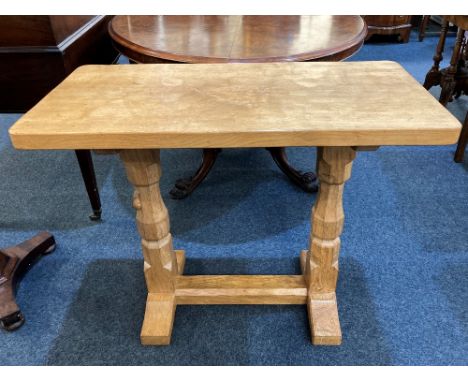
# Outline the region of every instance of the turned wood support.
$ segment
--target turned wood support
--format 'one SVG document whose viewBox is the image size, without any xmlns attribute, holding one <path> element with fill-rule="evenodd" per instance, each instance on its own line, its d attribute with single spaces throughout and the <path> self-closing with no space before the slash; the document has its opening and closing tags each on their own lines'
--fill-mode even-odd
<svg viewBox="0 0 468 382">
<path fill-rule="evenodd" d="M 120 154 L 125 166 L 128 178 L 134 187 L 133 206 L 136 211 L 137 228 L 140 233 L 144 260 L 144 273 L 149 294 L 146 307 L 145 317 L 141 334 L 141 340 L 143 344 L 169 344 L 175 311 L 175 278 L 179 272 L 177 257 L 173 247 L 168 212 L 162 199 L 159 187 L 159 182 L 161 174 L 160 157 L 159 149 L 149 150 L 122 150 Z"/>
<path fill-rule="evenodd" d="M 439 69 L 439 65 L 443 58 L 443 53 L 445 46 L 446 37 L 448 30 L 449 25 L 449 21 L 446 19 L 444 19 L 441 26 L 441 32 L 436 50 L 436 53 L 433 58 L 434 63 L 432 69 L 430 70 L 436 71 L 440 70 Z"/>
<path fill-rule="evenodd" d="M 434 63 L 432 67 L 426 75 L 425 81 L 423 86 L 428 90 L 434 85 L 439 84 L 440 78 L 440 73 L 439 68 L 441 60 L 442 62 L 444 48 L 449 25 L 449 21 L 444 18 L 441 28 L 441 32 L 435 54 L 433 58 Z"/>
<path fill-rule="evenodd" d="M 465 31 L 461 28 L 458 28 L 456 40 L 450 63 L 450 65 L 442 75 L 441 82 L 441 88 L 442 88 L 439 100 L 440 103 L 445 106 L 451 99 L 453 95 L 455 88 L 456 84 L 455 77 L 457 73 L 459 62 L 463 44 Z"/>
<path fill-rule="evenodd" d="M 352 162 L 355 156 L 355 150 L 349 147 L 323 147 L 318 150 L 317 157 L 317 170 L 320 183 L 320 188 L 315 205 L 312 210 L 312 225 L 309 246 L 303 267 L 308 293 L 308 309 L 313 343 L 317 345 L 337 345 L 341 343 L 341 332 L 338 315 L 336 297 L 335 293 L 338 274 L 338 259 L 340 248 L 340 235 L 343 229 L 344 215 L 342 203 L 344 184 L 351 174 Z"/>
<path fill-rule="evenodd" d="M 420 42 L 424 40 L 425 34 L 430 18 L 430 16 L 428 15 L 423 15 L 419 25 L 418 38 Z"/>
</svg>

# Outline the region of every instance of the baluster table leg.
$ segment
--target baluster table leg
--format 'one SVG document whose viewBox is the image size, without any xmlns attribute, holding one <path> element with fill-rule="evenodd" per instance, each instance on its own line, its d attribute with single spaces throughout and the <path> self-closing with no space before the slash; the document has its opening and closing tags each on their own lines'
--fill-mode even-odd
<svg viewBox="0 0 468 382">
<path fill-rule="evenodd" d="M 162 199 L 159 187 L 161 171 L 159 150 L 122 150 L 120 155 L 124 163 L 128 178 L 135 188 L 133 205 L 136 210 L 137 227 L 141 237 L 144 260 L 144 273 L 149 294 L 147 300 L 145 315 L 141 335 L 141 342 L 145 345 L 162 345 L 169 344 L 171 336 L 176 306 L 175 293 L 176 276 L 182 271 L 181 266 L 185 260 L 183 252 L 176 253 L 173 248 L 168 212 Z"/>
<path fill-rule="evenodd" d="M 308 289 L 307 304 L 313 345 L 339 345 L 341 341 L 341 331 L 339 322 L 335 290 L 338 274 L 338 259 L 340 248 L 340 235 L 343 228 L 344 216 L 342 202 L 342 198 L 345 181 L 349 179 L 351 172 L 352 162 L 355 156 L 355 151 L 349 147 L 324 147 L 319 150 L 318 157 L 318 175 L 320 182 L 320 187 L 315 206 L 312 211 L 312 225 L 309 248 L 302 256 L 301 262 Z"/>
</svg>

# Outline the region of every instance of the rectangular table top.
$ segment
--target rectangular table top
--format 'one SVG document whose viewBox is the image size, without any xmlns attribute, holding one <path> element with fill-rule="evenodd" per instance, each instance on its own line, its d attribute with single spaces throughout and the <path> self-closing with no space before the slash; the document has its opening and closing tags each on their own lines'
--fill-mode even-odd
<svg viewBox="0 0 468 382">
<path fill-rule="evenodd" d="M 161 64 L 94 66 L 81 66 L 20 119 L 9 131 L 15 147 L 19 149 L 94 149 L 263 147 L 288 146 L 369 146 L 392 145 L 439 145 L 456 143 L 462 124 L 396 62 L 380 61 L 376 62 L 327 62 L 240 64 Z"/>
</svg>

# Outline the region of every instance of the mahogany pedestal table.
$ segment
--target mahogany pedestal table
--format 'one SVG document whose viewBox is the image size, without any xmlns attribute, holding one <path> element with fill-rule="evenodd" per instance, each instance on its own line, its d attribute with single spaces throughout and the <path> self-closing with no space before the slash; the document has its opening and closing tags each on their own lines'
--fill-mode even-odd
<svg viewBox="0 0 468 382">
<path fill-rule="evenodd" d="M 55 241 L 53 236 L 47 232 L 41 232 L 30 239 L 12 247 L 0 249 L 0 326 L 6 330 L 11 331 L 18 329 L 25 321 L 25 318 L 16 302 L 15 294 L 19 281 L 37 260 L 43 255 L 51 253 L 55 248 Z"/>
<path fill-rule="evenodd" d="M 396 62 L 372 62 L 227 64 L 86 66 L 79 68 L 9 129 L 13 145 L 18 149 L 88 149 L 118 151 L 134 190 L 133 200 L 144 260 L 144 273 L 148 291 L 145 315 L 140 340 L 147 345 L 169 345 L 177 304 L 307 304 L 312 342 L 319 345 L 340 345 L 342 337 L 337 310 L 336 287 L 341 234 L 344 221 L 342 199 L 345 181 L 350 177 L 352 164 L 357 151 L 383 145 L 443 145 L 456 143 L 462 125 Z M 319 146 L 318 173 L 320 188 L 312 214 L 309 246 L 300 255 L 302 275 L 183 275 L 185 256 L 183 251 L 173 249 L 168 213 L 158 188 L 161 175 L 160 148 L 193 148 L 276 147 L 280 146 Z M 372 103 L 367 102 L 370 92 L 374 95 Z"/>
<path fill-rule="evenodd" d="M 366 24 L 360 16 L 242 16 L 115 16 L 109 25 L 109 33 L 117 49 L 134 63 L 231 63 L 311 61 L 339 61 L 348 58 L 361 48 L 367 33 Z M 177 180 L 170 194 L 172 198 L 179 199 L 185 198 L 195 190 L 210 172 L 221 149 L 217 148 L 204 148 L 202 163 L 193 176 Z M 312 172 L 300 172 L 290 165 L 284 147 L 269 147 L 268 150 L 276 164 L 291 181 L 307 192 L 317 192 L 316 175 Z"/>
</svg>

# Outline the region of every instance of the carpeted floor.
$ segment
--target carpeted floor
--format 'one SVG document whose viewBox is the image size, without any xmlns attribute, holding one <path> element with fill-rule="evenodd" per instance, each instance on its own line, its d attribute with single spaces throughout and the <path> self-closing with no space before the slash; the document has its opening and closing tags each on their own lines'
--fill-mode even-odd
<svg viewBox="0 0 468 382">
<path fill-rule="evenodd" d="M 310 341 L 306 310 L 301 306 L 185 306 L 177 308 L 172 345 L 168 347 L 142 347 L 139 342 L 139 332 L 144 310 L 145 290 L 140 249 L 131 206 L 131 192 L 120 163 L 115 156 L 95 156 L 95 164 L 103 205 L 103 221 L 95 224 L 87 219 L 90 209 L 73 152 L 61 151 L 26 152 L 13 150 L 6 131 L 19 116 L 0 114 L 0 247 L 11 245 L 27 238 L 40 230 L 50 230 L 55 236 L 59 246 L 53 254 L 42 259 L 28 275 L 18 293 L 18 300 L 28 321 L 17 333 L 0 332 L 0 364 L 5 365 L 268 365 L 418 365 L 422 364 L 459 365 L 468 363 L 468 159 L 462 164 L 453 163 L 454 147 L 390 147 L 358 155 L 344 197 L 346 217 L 340 261 L 340 276 L 337 291 L 344 344 L 339 347 L 312 347 Z M 298 253 L 307 246 L 310 208 L 316 198 L 295 188 L 275 166 L 265 149 L 252 150 L 224 150 L 207 181 L 189 198 L 179 202 L 166 197 L 176 248 L 184 248 L 188 254 L 186 273 L 264 273 L 280 274 L 298 272 Z M 379 42 L 365 45 L 351 60 L 394 60 L 400 62 L 421 83 L 432 62 L 437 36 L 429 36 L 421 43 L 414 32 L 408 44 Z M 162 188 L 164 196 L 178 177 L 189 175 L 198 163 L 201 154 L 196 150 L 165 150 L 162 155 L 164 170 Z M 300 169 L 314 169 L 315 149 L 296 148 L 288 150 L 293 162 Z M 450 104 L 449 109 L 461 120 L 468 109 L 466 97 Z M 447 51 L 452 49 L 454 39 L 447 40 Z"/>
</svg>

